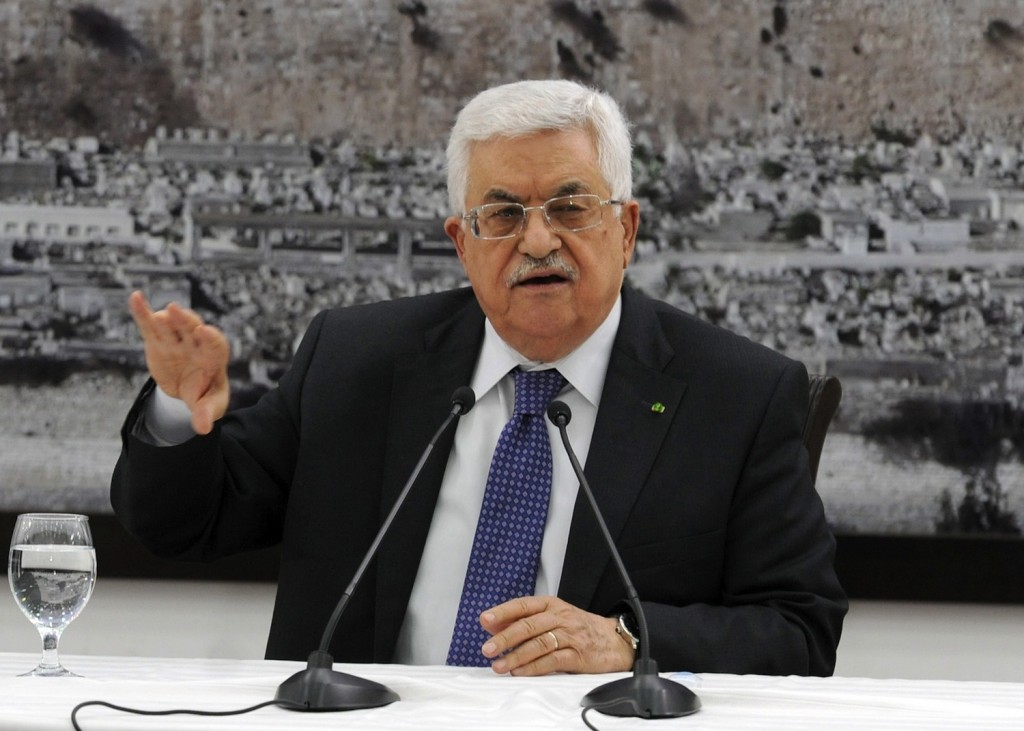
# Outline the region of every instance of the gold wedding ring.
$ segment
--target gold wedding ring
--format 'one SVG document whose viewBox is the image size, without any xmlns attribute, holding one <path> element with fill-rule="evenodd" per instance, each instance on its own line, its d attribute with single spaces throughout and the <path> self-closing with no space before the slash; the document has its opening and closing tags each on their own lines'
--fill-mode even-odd
<svg viewBox="0 0 1024 731">
<path fill-rule="evenodd" d="M 553 631 L 548 631 L 547 634 L 551 637 L 553 641 L 555 646 L 554 649 L 557 650 L 559 649 L 559 643 Z"/>
</svg>

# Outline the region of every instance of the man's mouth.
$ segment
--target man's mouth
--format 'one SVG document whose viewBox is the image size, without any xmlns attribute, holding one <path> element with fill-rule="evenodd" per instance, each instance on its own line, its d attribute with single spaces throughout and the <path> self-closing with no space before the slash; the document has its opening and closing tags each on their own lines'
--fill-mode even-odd
<svg viewBox="0 0 1024 731">
<path fill-rule="evenodd" d="M 578 279 L 578 271 L 564 260 L 556 250 L 543 259 L 525 258 L 507 280 L 509 288 L 522 285 L 531 286 L 541 286 L 572 282 Z"/>
<path fill-rule="evenodd" d="M 519 282 L 519 285 L 526 286 L 532 286 L 553 284 L 560 283 L 567 281 L 564 275 L 554 274 L 530 277 L 529 277 Z"/>
</svg>

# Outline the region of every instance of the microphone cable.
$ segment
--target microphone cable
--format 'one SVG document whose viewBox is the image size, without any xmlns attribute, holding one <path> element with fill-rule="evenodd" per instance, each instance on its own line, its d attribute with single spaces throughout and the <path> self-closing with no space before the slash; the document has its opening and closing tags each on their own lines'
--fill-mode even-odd
<svg viewBox="0 0 1024 731">
<path fill-rule="evenodd" d="M 602 714 L 605 710 L 615 707 L 623 702 L 619 699 L 614 700 L 601 704 L 596 704 L 584 706 L 581 711 L 580 717 L 585 726 L 592 731 L 603 731 L 593 724 L 587 717 L 587 713 L 591 711 L 596 711 Z M 640 718 L 644 718 L 643 713 L 638 704 L 634 704 L 635 710 L 634 717 Z"/>
<path fill-rule="evenodd" d="M 72 710 L 70 718 L 74 731 L 84 731 L 77 721 L 78 712 L 89 706 L 100 706 L 121 712 L 144 716 L 190 715 L 215 717 L 224 716 L 243 715 L 270 706 L 274 706 L 294 710 L 300 705 L 291 701 L 279 700 L 275 699 L 241 709 L 222 711 L 215 711 L 192 709 L 147 710 L 123 706 L 101 700 L 91 700 L 80 703 Z"/>
<path fill-rule="evenodd" d="M 255 705 L 240 709 L 223 711 L 216 711 L 192 709 L 148 710 L 124 706 L 101 700 L 91 700 L 80 703 L 72 710 L 70 719 L 74 731 L 85 731 L 78 721 L 77 716 L 81 710 L 90 706 L 99 706 L 108 708 L 112 710 L 135 715 L 149 716 L 190 715 L 210 717 L 220 717 L 246 714 L 266 707 L 275 706 L 285 709 L 296 710 L 306 710 L 303 705 L 289 701 L 279 700 L 266 701 Z M 586 714 L 591 711 L 601 712 L 603 707 L 615 705 L 619 700 L 604 704 L 587 706 L 581 709 L 581 719 L 587 728 L 593 731 L 603 731 L 591 723 Z"/>
</svg>

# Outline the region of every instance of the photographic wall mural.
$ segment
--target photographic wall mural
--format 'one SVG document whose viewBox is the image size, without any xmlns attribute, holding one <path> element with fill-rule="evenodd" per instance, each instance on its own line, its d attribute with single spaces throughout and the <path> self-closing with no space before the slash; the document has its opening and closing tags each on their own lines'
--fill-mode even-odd
<svg viewBox="0 0 1024 731">
<path fill-rule="evenodd" d="M 629 0 L 498 3 L 403 1 L 78 2 L 14 0 L 0 13 L 0 513 L 64 509 L 107 516 L 109 476 L 119 449 L 119 425 L 145 375 L 140 345 L 125 306 L 129 292 L 140 287 L 158 305 L 174 300 L 189 305 L 229 334 L 235 405 L 249 402 L 274 385 L 311 317 L 321 309 L 459 286 L 466 280 L 440 225 L 448 212 L 443 153 L 447 130 L 462 102 L 487 85 L 522 78 L 565 77 L 603 88 L 619 99 L 635 126 L 634 194 L 641 202 L 641 232 L 628 280 L 640 289 L 842 379 L 844 396 L 826 441 L 817 483 L 843 556 L 844 537 L 977 537 L 1024 556 L 1024 233 L 1024 8 L 1011 2 L 762 1 Z"/>
</svg>

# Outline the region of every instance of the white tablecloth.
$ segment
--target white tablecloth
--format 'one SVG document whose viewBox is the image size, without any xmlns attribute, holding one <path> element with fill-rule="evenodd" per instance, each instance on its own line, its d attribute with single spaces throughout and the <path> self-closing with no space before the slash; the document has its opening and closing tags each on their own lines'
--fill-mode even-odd
<svg viewBox="0 0 1024 731">
<path fill-rule="evenodd" d="M 985 731 L 1024 731 L 1024 684 L 1014 683 L 746 676 L 705 674 L 676 677 L 698 693 L 704 708 L 690 717 L 653 720 L 616 718 L 592 712 L 587 717 L 598 729 L 773 731 L 863 731 L 871 729 Z M 128 715 L 97 706 L 82 710 L 78 719 L 84 731 L 171 729 L 411 729 L 478 730 L 485 729 L 586 729 L 580 718 L 580 699 L 590 690 L 621 675 L 581 676 L 564 675 L 535 678 L 496 676 L 488 669 L 337 664 L 334 668 L 382 683 L 398 693 L 402 700 L 382 708 L 336 713 L 299 713 L 271 707 L 236 717 L 154 716 Z M 0 652 L 0 730 L 70 729 L 70 710 L 80 702 L 94 699 L 146 709 L 198 708 L 217 711 L 244 707 L 272 699 L 279 684 L 305 664 L 294 662 L 75 656 L 62 657 L 64 665 L 83 678 L 15 678 L 35 665 L 38 655 Z"/>
</svg>

